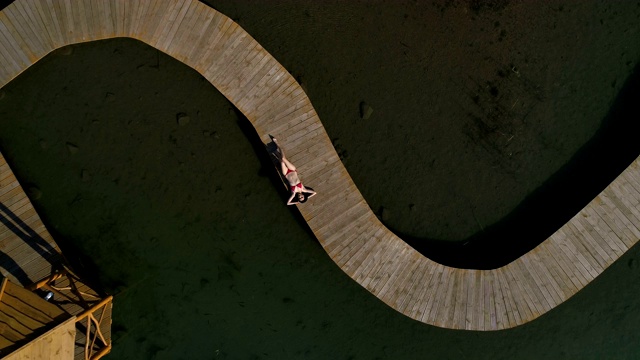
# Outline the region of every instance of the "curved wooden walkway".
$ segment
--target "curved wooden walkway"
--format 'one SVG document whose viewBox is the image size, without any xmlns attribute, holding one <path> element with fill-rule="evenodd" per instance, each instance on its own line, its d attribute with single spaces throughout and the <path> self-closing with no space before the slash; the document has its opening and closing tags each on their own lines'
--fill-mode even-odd
<svg viewBox="0 0 640 360">
<path fill-rule="evenodd" d="M 185 63 L 199 72 L 246 115 L 266 144 L 269 133 L 277 136 L 308 183 L 313 185 L 320 195 L 298 208 L 331 258 L 353 279 L 395 310 L 421 322 L 447 328 L 477 330 L 495 330 L 509 328 L 531 321 L 569 298 L 600 274 L 640 238 L 640 172 L 637 160 L 585 208 L 548 239 L 527 254 L 505 266 L 494 270 L 465 270 L 444 266 L 427 259 L 389 231 L 377 219 L 354 184 L 338 157 L 309 99 L 295 80 L 261 45 L 229 18 L 194 0 L 68 0 L 52 1 L 18 0 L 0 13 L 0 87 L 4 85 L 52 50 L 70 44 L 115 37 L 131 37 L 142 41 Z"/>
</svg>

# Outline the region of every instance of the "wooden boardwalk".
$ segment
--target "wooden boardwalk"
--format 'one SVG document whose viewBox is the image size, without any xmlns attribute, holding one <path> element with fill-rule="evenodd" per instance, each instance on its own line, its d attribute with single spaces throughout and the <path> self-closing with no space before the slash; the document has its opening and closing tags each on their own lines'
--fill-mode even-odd
<svg viewBox="0 0 640 360">
<path fill-rule="evenodd" d="M 0 87 L 4 85 L 52 50 L 70 44 L 115 37 L 131 37 L 147 43 L 194 68 L 223 94 L 250 120 L 265 143 L 269 141 L 268 134 L 276 135 L 307 182 L 320 194 L 298 208 L 330 257 L 353 279 L 391 307 L 415 320 L 445 328 L 477 330 L 494 330 L 510 328 L 530 321 L 559 305 L 585 286 L 615 261 L 640 238 L 640 171 L 637 160 L 594 200 L 548 239 L 531 251 L 508 265 L 492 270 L 467 270 L 448 267 L 434 262 L 415 251 L 381 224 L 366 203 L 341 162 L 308 97 L 296 81 L 261 45 L 229 18 L 195 0 L 109 0 L 72 0 L 58 1 L 18 0 L 0 13 Z"/>
</svg>

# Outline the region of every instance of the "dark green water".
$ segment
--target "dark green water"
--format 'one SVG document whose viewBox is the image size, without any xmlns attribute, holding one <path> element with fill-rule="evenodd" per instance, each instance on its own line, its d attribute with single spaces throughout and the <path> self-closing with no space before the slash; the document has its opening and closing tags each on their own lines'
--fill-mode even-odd
<svg viewBox="0 0 640 360">
<path fill-rule="evenodd" d="M 72 54 L 54 53 L 6 86 L 0 104 L 0 148 L 23 183 L 40 187 L 44 196 L 34 204 L 68 254 L 77 267 L 94 276 L 115 297 L 112 359 L 630 359 L 640 358 L 640 337 L 636 329 L 640 319 L 638 250 L 636 246 L 591 284 L 567 302 L 533 322 L 511 330 L 489 333 L 445 330 L 415 322 L 386 307 L 339 270 L 285 203 L 247 136 L 230 104 L 195 72 L 129 39 L 74 46 Z M 638 58 L 636 9 L 632 2 L 619 9 L 604 4 L 536 6 L 534 10 L 511 6 L 499 11 L 453 6 L 400 4 L 379 9 L 367 3 L 299 5 L 216 1 L 214 5 L 235 19 L 307 85 L 310 97 L 333 139 L 337 136 L 348 169 L 374 209 L 385 205 L 390 211 L 389 224 L 428 238 L 463 238 L 511 209 L 569 159 L 597 129 Z M 513 130 L 523 142 L 504 144 L 501 137 L 480 139 L 468 123 L 467 111 L 479 111 L 475 104 L 451 101 L 470 84 L 460 82 L 471 72 L 473 82 L 495 81 L 507 101 L 520 94 L 535 103 L 529 127 L 502 122 L 496 130 Z M 513 61 L 530 80 L 545 90 L 545 100 L 537 100 L 522 80 L 496 80 L 496 69 Z M 393 190 L 398 188 L 394 176 L 377 176 L 380 167 L 391 173 L 397 165 L 420 176 L 421 190 L 407 187 L 396 202 Z M 374 105 L 374 116 L 369 123 L 358 122 L 357 107 L 363 99 Z M 467 167 L 476 164 L 478 185 L 469 187 Z M 460 50 L 453 39 L 475 40 L 468 53 Z M 189 123 L 180 127 L 175 116 L 181 112 L 190 116 Z M 491 201 L 494 213 L 480 209 Z M 489 52 L 493 62 L 479 61 Z M 497 185 L 498 193 L 484 191 Z M 440 191 L 449 184 L 455 191 Z"/>
<path fill-rule="evenodd" d="M 0 148 L 23 183 L 35 184 L 44 194 L 35 204 L 63 246 L 78 248 L 87 258 L 72 258 L 85 271 L 95 273 L 108 291 L 115 293 L 113 331 L 114 347 L 110 359 L 519 359 L 564 358 L 569 359 L 636 358 L 640 353 L 640 336 L 635 328 L 640 320 L 638 249 L 634 248 L 579 294 L 534 322 L 511 330 L 488 333 L 445 330 L 419 323 L 394 312 L 342 273 L 284 204 L 243 131 L 225 99 L 196 73 L 132 40 L 113 40 L 74 47 L 72 55 L 53 53 L 4 88 L 5 96 L 0 102 L 1 129 Z M 175 118 L 179 112 L 190 115 L 189 123 L 180 127 Z M 70 152 L 66 143 L 74 144 L 78 151 Z"/>
</svg>

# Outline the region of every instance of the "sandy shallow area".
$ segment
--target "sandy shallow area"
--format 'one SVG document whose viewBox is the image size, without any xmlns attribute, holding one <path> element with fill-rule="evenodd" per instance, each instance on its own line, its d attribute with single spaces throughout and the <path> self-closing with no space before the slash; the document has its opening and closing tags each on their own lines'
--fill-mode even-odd
<svg viewBox="0 0 640 360">
<path fill-rule="evenodd" d="M 115 297 L 113 359 L 444 359 L 635 358 L 640 351 L 640 336 L 635 329 L 640 318 L 638 248 L 632 249 L 593 283 L 564 304 L 534 322 L 509 331 L 481 333 L 444 330 L 412 321 L 388 308 L 341 272 L 316 242 L 295 210 L 285 206 L 278 179 L 242 115 L 196 72 L 135 40 L 117 39 L 59 49 L 0 90 L 0 148 L 26 188 L 37 187 L 43 195 L 34 204 L 72 261 Z M 544 5 L 503 1 L 430 3 L 304 2 L 210 1 L 211 6 L 236 20 L 302 82 L 352 177 L 370 205 L 391 229 L 426 243 L 463 243 L 501 222 L 564 167 L 610 118 L 623 88 L 633 92 L 637 85 L 628 85 L 640 57 L 640 6 L 629 1 L 616 5 L 587 2 Z M 369 120 L 360 119 L 359 108 L 363 100 L 375 110 Z M 543 215 L 527 217 L 521 229 L 537 228 Z"/>
</svg>

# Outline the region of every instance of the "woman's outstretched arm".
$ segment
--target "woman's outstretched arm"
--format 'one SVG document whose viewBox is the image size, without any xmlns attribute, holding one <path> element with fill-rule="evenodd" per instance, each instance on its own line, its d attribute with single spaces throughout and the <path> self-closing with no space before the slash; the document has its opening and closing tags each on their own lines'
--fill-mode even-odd
<svg viewBox="0 0 640 360">
<path fill-rule="evenodd" d="M 296 197 L 296 193 L 292 193 L 290 197 L 287 202 L 287 205 L 293 205 L 297 203 L 292 200 Z"/>
</svg>

